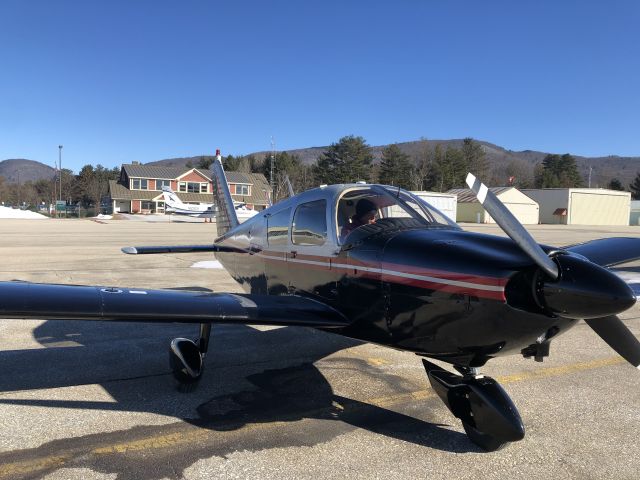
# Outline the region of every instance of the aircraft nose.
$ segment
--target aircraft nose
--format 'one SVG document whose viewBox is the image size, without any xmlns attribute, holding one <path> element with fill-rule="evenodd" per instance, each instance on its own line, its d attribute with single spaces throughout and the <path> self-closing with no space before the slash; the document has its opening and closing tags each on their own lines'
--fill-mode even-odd
<svg viewBox="0 0 640 480">
<path fill-rule="evenodd" d="M 635 294 L 625 281 L 612 272 L 583 258 L 569 255 L 560 255 L 555 258 L 560 267 L 560 279 L 555 282 L 546 282 L 541 290 L 546 306 L 556 313 L 569 318 L 584 319 L 596 318 L 618 314 L 632 307 L 636 301 Z"/>
</svg>

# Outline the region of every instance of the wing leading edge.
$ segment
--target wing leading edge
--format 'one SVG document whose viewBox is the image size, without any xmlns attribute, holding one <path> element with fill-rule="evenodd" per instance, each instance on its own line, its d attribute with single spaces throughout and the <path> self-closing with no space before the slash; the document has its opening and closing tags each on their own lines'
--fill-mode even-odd
<svg viewBox="0 0 640 480">
<path fill-rule="evenodd" d="M 640 238 L 620 237 L 607 238 L 599 239 L 580 244 L 570 246 L 563 248 L 565 250 L 582 255 L 587 258 L 592 262 L 604 267 L 608 267 L 640 259 Z"/>
<path fill-rule="evenodd" d="M 337 328 L 348 325 L 347 319 L 335 309 L 321 302 L 298 296 L 277 296 L 242 294 L 137 289 L 89 286 L 75 286 L 18 282 L 0 282 L 0 318 L 86 320 L 175 323 L 217 323 L 298 326 Z"/>
</svg>

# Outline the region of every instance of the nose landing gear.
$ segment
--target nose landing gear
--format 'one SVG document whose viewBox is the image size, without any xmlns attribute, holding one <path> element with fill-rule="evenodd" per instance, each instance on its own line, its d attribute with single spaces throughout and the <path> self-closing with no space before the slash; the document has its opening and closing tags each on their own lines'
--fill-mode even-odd
<svg viewBox="0 0 640 480">
<path fill-rule="evenodd" d="M 179 383 L 179 389 L 182 391 L 190 391 L 194 389 L 201 378 L 204 367 L 204 361 L 208 348 L 212 324 L 201 324 L 199 338 L 195 341 L 184 338 L 176 338 L 172 340 L 170 347 L 170 365 L 175 378 Z"/>
<path fill-rule="evenodd" d="M 492 378 L 478 375 L 475 369 L 459 368 L 463 375 L 458 375 L 443 369 L 423 359 L 423 364 L 432 387 L 452 413 L 461 420 L 465 431 L 471 441 L 486 451 L 494 451 L 504 447 L 507 443 L 524 439 L 525 429 L 517 409 L 503 388 Z"/>
</svg>

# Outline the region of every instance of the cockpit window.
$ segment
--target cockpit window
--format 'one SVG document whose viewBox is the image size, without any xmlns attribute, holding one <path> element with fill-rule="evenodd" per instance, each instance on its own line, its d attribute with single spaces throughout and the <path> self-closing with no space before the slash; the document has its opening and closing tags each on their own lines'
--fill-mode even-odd
<svg viewBox="0 0 640 480">
<path fill-rule="evenodd" d="M 327 237 L 326 206 L 326 200 L 322 199 L 316 201 L 304 203 L 297 207 L 294 216 L 292 228 L 292 243 L 296 245 L 323 245 Z"/>
<path fill-rule="evenodd" d="M 278 245 L 285 245 L 288 243 L 289 227 L 289 220 L 291 212 L 291 208 L 287 208 L 268 217 L 267 222 L 267 237 L 269 246 Z"/>
<path fill-rule="evenodd" d="M 345 239 L 354 231 L 362 227 L 376 225 L 380 228 L 370 227 L 361 231 L 372 231 L 387 228 L 459 228 L 457 225 L 436 209 L 420 198 L 402 189 L 375 185 L 365 188 L 350 190 L 343 194 L 338 202 L 336 214 L 337 228 L 340 243 L 345 243 Z"/>
<path fill-rule="evenodd" d="M 389 193 L 402 201 L 410 210 L 397 208 L 401 205 L 395 205 L 390 207 L 389 216 L 392 217 L 414 216 L 415 212 L 431 225 L 441 225 L 458 226 L 438 210 L 430 205 L 424 200 L 404 190 L 391 187 L 385 187 Z"/>
</svg>

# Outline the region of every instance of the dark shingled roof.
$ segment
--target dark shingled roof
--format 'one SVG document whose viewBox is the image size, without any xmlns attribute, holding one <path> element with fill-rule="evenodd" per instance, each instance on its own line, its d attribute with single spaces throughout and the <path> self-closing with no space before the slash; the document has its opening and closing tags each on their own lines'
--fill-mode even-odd
<svg viewBox="0 0 640 480">
<path fill-rule="evenodd" d="M 143 178 L 173 179 L 177 179 L 178 177 L 191 170 L 191 169 L 168 167 L 131 164 L 123 164 L 122 166 L 128 177 Z M 211 178 L 210 173 L 204 170 L 198 169 L 194 170 L 208 178 Z"/>
<path fill-rule="evenodd" d="M 478 203 L 478 199 L 470 189 L 460 188 L 458 189 L 451 189 L 446 192 L 448 194 L 453 194 L 457 195 L 457 203 Z M 501 194 L 515 187 L 493 187 L 488 189 L 496 195 Z"/>
<path fill-rule="evenodd" d="M 161 192 L 148 190 L 130 190 L 114 180 L 109 180 L 109 193 L 112 199 L 121 200 L 151 200 L 161 194 Z"/>
<path fill-rule="evenodd" d="M 226 174 L 228 183 L 252 185 L 251 190 L 252 196 L 232 195 L 233 199 L 237 201 L 241 201 L 258 205 L 268 205 L 268 196 L 267 194 L 270 190 L 270 186 L 263 174 L 255 173 L 249 173 L 230 171 L 224 173 Z"/>
</svg>

